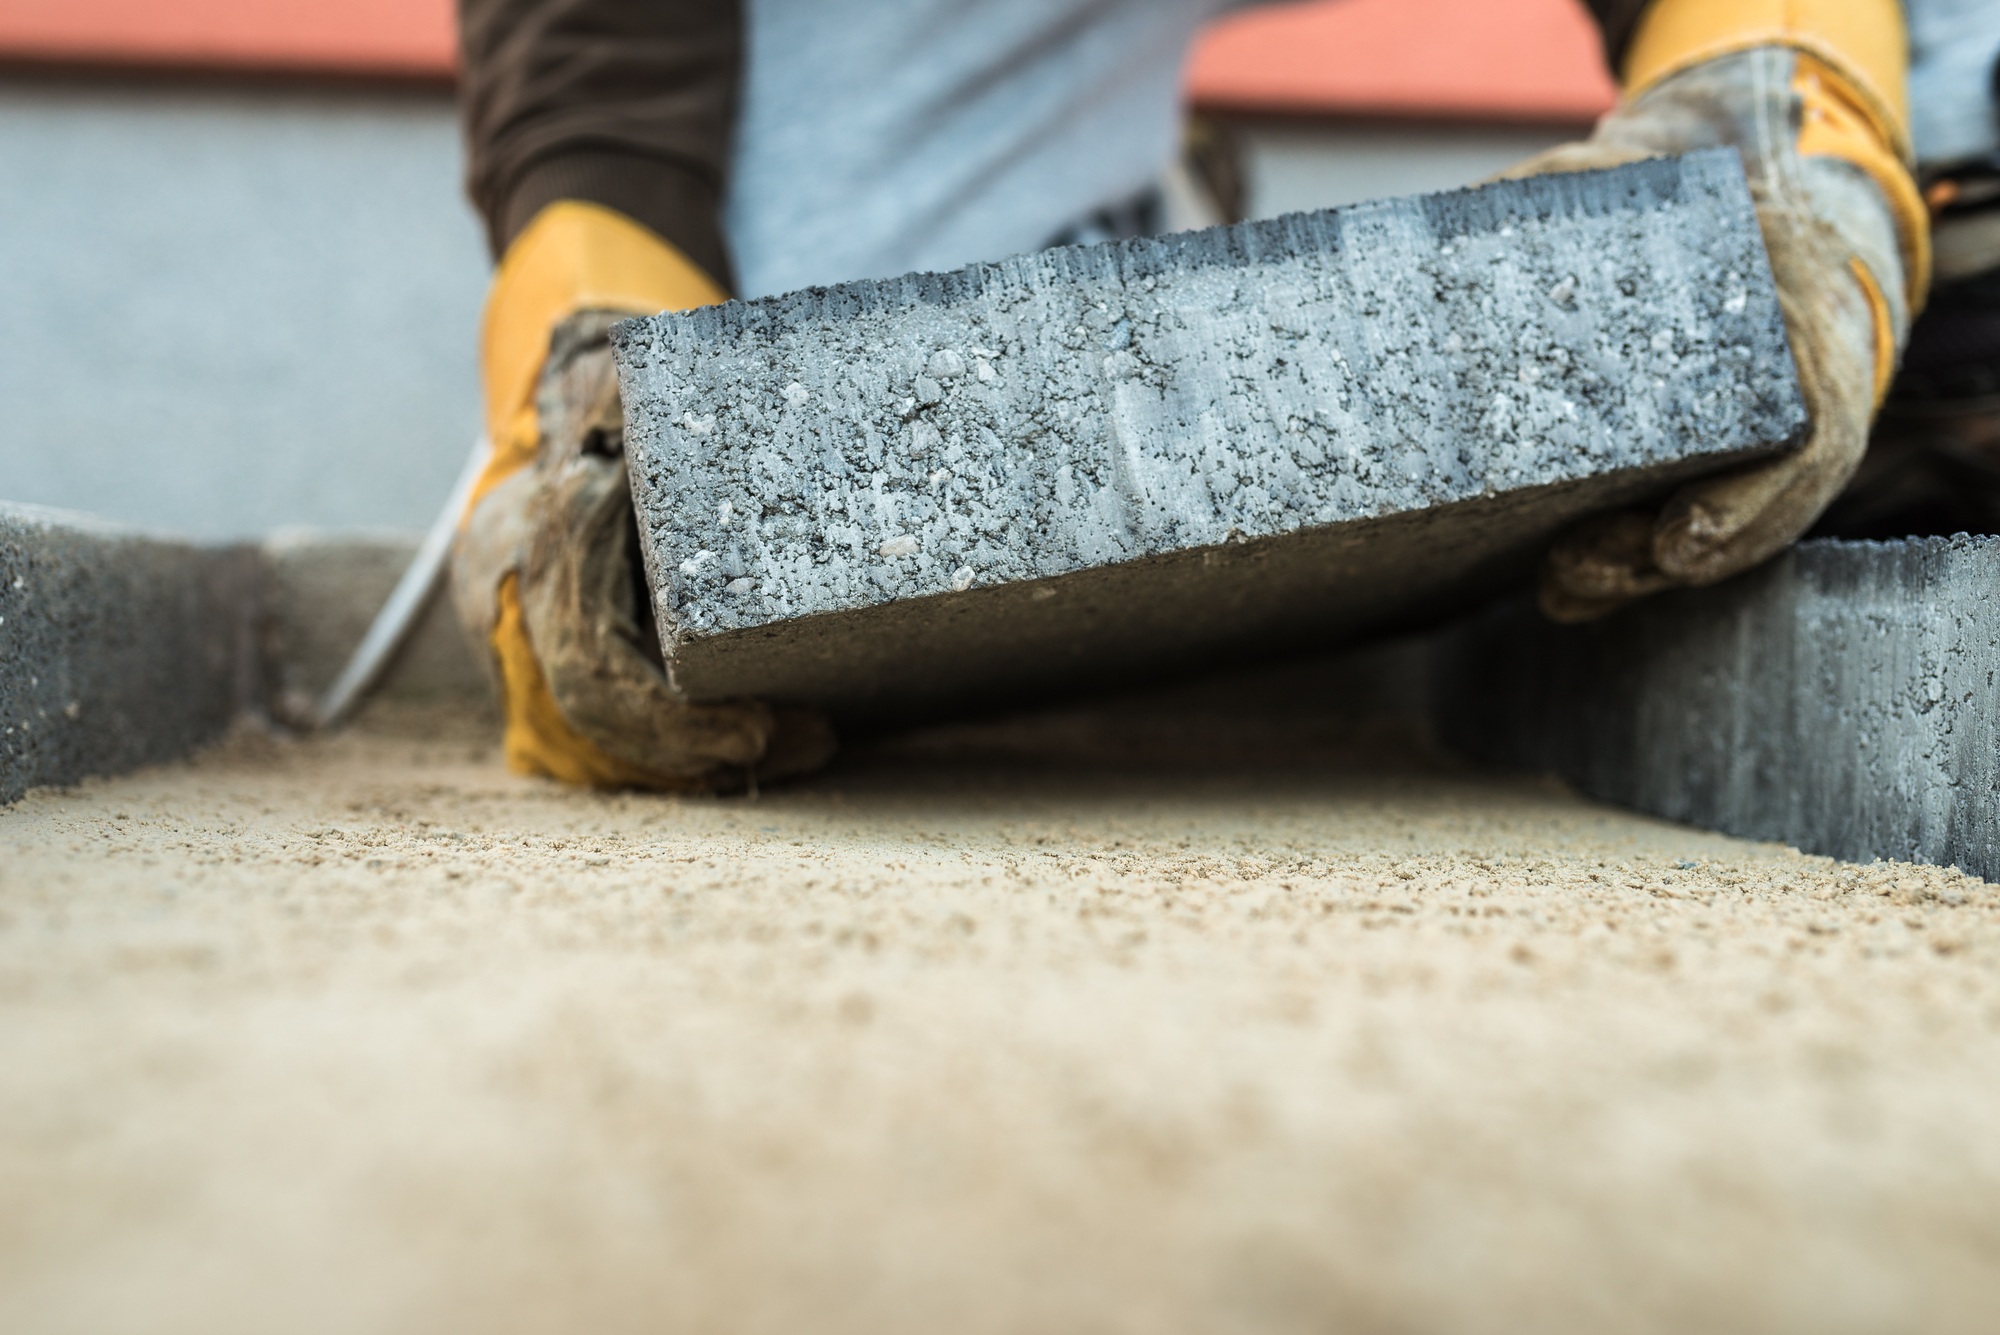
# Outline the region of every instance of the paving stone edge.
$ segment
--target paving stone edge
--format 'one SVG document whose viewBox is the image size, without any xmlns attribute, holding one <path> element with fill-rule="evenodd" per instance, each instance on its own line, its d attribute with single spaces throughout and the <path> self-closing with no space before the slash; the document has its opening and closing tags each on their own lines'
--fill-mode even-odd
<svg viewBox="0 0 2000 1335">
<path fill-rule="evenodd" d="M 1711 589 L 1670 593 L 1587 627 L 1554 627 L 1523 601 L 1490 610 L 1441 637 L 1434 652 L 1434 707 L 1443 743 L 1474 759 L 1558 775 L 1589 795 L 1671 819 L 1852 861 L 1898 859 L 1956 867 L 2000 881 L 2000 537 L 1961 537 L 1890 542 L 1809 541 L 1752 574 Z"/>
</svg>

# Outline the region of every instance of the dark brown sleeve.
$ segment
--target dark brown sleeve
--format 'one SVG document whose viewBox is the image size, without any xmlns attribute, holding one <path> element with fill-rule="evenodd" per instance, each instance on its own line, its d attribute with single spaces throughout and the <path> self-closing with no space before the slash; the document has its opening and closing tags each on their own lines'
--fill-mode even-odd
<svg viewBox="0 0 2000 1335">
<path fill-rule="evenodd" d="M 1614 76 L 1622 79 L 1623 60 L 1640 17 L 1650 0 L 1585 0 L 1586 5 L 1599 25 L 1608 65 Z"/>
<path fill-rule="evenodd" d="M 616 209 L 662 235 L 728 288 L 732 277 L 719 217 L 743 57 L 741 0 L 458 0 L 461 56 L 460 109 L 468 152 L 468 189 L 496 256 L 543 206 L 558 199 L 580 199 Z"/>
</svg>

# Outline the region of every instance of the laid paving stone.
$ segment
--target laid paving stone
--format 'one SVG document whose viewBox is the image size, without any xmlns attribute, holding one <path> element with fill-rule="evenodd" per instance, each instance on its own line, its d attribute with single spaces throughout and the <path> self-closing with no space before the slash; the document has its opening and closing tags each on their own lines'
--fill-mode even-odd
<svg viewBox="0 0 2000 1335">
<path fill-rule="evenodd" d="M 1737 158 L 1711 151 L 1603 172 L 1516 182 L 1160 238 L 1050 251 L 949 273 L 861 283 L 625 323 L 614 330 L 631 472 L 650 582 L 675 680 L 696 699 L 746 695 L 823 704 L 848 717 L 922 713 L 1086 688 L 1432 620 L 1522 572 L 1554 532 L 1579 516 L 1794 442 L 1805 420 L 1768 268 Z"/>
<path fill-rule="evenodd" d="M 156 537 L 64 512 L 0 503 L 0 802 L 13 801 L 30 787 L 65 784 L 177 758 L 221 734 L 240 711 L 258 702 L 263 678 L 256 619 L 264 570 L 254 549 L 206 547 Z"/>
<path fill-rule="evenodd" d="M 64 784 L 178 758 L 220 735 L 242 713 L 310 727 L 314 704 L 348 660 L 417 549 L 415 535 L 283 529 L 257 546 L 205 546 L 149 534 L 73 513 L 0 503 L 0 804 L 33 787 Z M 433 597 L 370 695 L 390 702 L 491 705 L 491 686 L 443 597 Z"/>
<path fill-rule="evenodd" d="M 1446 743 L 1475 758 L 1557 774 L 1591 795 L 1679 821 L 1848 860 L 1897 859 L 1953 866 L 2000 881 L 2000 537 L 1960 538 L 1892 542 L 1810 541 L 1756 572 L 1713 589 L 1673 592 L 1586 627 L 1555 627 L 1524 604 L 1486 614 L 1438 646 L 1438 728 Z"/>
</svg>

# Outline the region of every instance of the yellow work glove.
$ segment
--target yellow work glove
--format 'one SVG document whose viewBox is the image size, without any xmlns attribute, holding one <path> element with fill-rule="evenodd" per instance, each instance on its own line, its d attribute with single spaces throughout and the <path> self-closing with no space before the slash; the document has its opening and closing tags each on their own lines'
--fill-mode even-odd
<svg viewBox="0 0 2000 1335">
<path fill-rule="evenodd" d="M 1763 562 L 1802 536 L 1853 475 L 1928 281 L 1928 219 L 1909 167 L 1906 34 L 1899 0 L 1655 0 L 1642 17 L 1627 59 L 1622 100 L 1586 141 L 1559 147 L 1512 170 L 1510 176 L 1599 168 L 1711 146 L 1734 146 L 1742 155 L 1812 423 L 1807 442 L 1794 453 L 1685 486 L 1656 513 L 1629 512 L 1590 520 L 1558 542 L 1543 565 L 1542 608 L 1556 620 L 1584 621 L 1667 586 L 1712 584 Z"/>
<path fill-rule="evenodd" d="M 637 536 L 622 450 L 623 420 L 607 334 L 618 319 L 719 302 L 725 296 L 711 279 L 664 240 L 623 215 L 594 205 L 566 200 L 546 207 L 510 245 L 494 278 L 482 324 L 481 357 L 491 461 L 477 484 L 453 554 L 453 593 L 461 618 L 475 642 L 488 646 L 503 707 L 505 758 L 516 771 L 598 786 L 686 789 L 735 784 L 812 768 L 831 756 L 832 732 L 815 716 L 752 702 L 694 705 L 682 698 L 666 674 L 636 548 Z"/>
</svg>

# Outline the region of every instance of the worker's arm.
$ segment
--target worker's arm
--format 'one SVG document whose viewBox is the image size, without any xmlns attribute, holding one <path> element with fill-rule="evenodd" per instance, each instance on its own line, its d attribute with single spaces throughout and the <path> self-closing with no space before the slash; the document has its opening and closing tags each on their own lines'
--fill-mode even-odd
<svg viewBox="0 0 2000 1335">
<path fill-rule="evenodd" d="M 1642 14 L 1648 7 L 1649 0 L 1585 0 L 1585 4 L 1600 29 L 1607 65 L 1614 71 L 1623 69 L 1627 51 Z"/>
<path fill-rule="evenodd" d="M 1913 180 L 1906 99 L 1907 40 L 1898 0 L 1653 0 L 1649 5 L 1595 4 L 1620 63 L 1622 98 L 1586 141 L 1552 150 L 1511 174 L 1589 169 L 1709 146 L 1730 146 L 1741 152 L 1770 257 L 1812 425 L 1806 444 L 1783 458 L 1693 483 L 1656 511 L 1601 517 L 1561 541 L 1544 567 L 1543 605 L 1559 619 L 1585 619 L 1667 586 L 1711 584 L 1764 561 L 1805 533 L 1854 473 L 1928 281 L 1928 220 Z"/>
<path fill-rule="evenodd" d="M 743 63 L 743 19 L 740 0 L 459 0 L 461 63 L 460 102 L 469 163 L 468 188 L 497 258 L 545 206 L 562 199 L 594 203 L 633 219 L 674 246 L 721 285 L 729 286 L 729 264 L 718 219 Z"/>
</svg>

